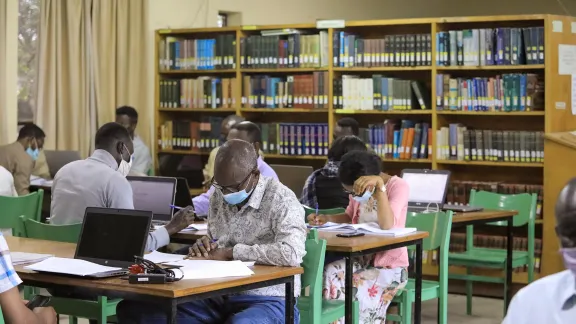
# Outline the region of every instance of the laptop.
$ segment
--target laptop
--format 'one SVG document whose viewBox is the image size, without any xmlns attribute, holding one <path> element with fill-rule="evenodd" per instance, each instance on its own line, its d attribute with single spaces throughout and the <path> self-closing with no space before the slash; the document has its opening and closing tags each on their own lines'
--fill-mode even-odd
<svg viewBox="0 0 576 324">
<path fill-rule="evenodd" d="M 446 170 L 412 169 L 403 169 L 401 176 L 409 185 L 409 193 L 408 212 L 422 212 L 428 209 L 441 209 L 446 197 L 448 184 L 450 176 L 450 171 Z"/>
<path fill-rule="evenodd" d="M 81 159 L 80 153 L 77 151 L 66 151 L 48 150 L 44 151 L 46 158 L 46 162 L 48 166 L 51 177 L 54 178 L 57 172 L 65 165 L 71 162 L 76 161 Z"/>
<path fill-rule="evenodd" d="M 300 197 L 305 183 L 308 177 L 312 174 L 313 170 L 313 166 L 285 165 L 269 165 L 276 173 L 280 182 L 290 189 L 294 192 L 297 198 Z"/>
<path fill-rule="evenodd" d="M 174 205 L 176 189 L 176 178 L 163 177 L 129 176 L 127 178 L 132 187 L 134 207 L 137 210 L 151 211 L 153 215 L 152 224 L 161 226 L 166 224 L 172 219 L 173 211 L 172 205 Z"/>
<path fill-rule="evenodd" d="M 134 256 L 143 256 L 152 217 L 152 213 L 148 211 L 116 209 L 89 207 L 86 210 L 78 243 L 76 249 L 74 258 L 83 260 L 106 266 L 123 268 L 122 270 L 97 273 L 88 277 L 97 278 L 104 278 L 126 274 L 128 267 L 135 263 Z"/>
</svg>

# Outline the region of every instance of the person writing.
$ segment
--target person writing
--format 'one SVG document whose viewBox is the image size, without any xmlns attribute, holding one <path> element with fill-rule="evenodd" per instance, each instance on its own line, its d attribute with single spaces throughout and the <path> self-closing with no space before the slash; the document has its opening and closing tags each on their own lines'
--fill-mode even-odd
<svg viewBox="0 0 576 324">
<path fill-rule="evenodd" d="M 566 270 L 541 278 L 518 291 L 511 301 L 503 324 L 530 324 L 535 323 L 558 324 L 573 324 L 576 319 L 576 178 L 572 178 L 566 185 L 560 193 L 555 206 L 556 231 L 560 244 L 560 253 L 563 259 Z"/>
<path fill-rule="evenodd" d="M 391 176 L 382 172 L 382 162 L 380 157 L 370 151 L 352 151 L 342 157 L 339 173 L 339 177 L 343 187 L 349 194 L 350 201 L 345 213 L 334 215 L 308 215 L 308 222 L 319 225 L 327 222 L 346 223 L 351 222 L 355 224 L 371 222 L 377 223 L 381 229 L 405 228 L 409 191 L 408 185 L 401 177 Z M 355 296 L 359 302 L 360 310 L 360 323 L 374 323 L 384 321 L 387 309 L 396 293 L 406 285 L 408 277 L 407 270 L 409 264 L 406 246 L 379 253 L 366 257 L 358 258 L 353 261 L 354 276 L 360 280 L 354 280 Z M 324 272 L 324 299 L 344 299 L 344 291 L 352 287 L 345 287 L 345 260 L 337 260 L 326 265 Z"/>
<path fill-rule="evenodd" d="M 278 266 L 299 266 L 305 253 L 306 227 L 304 221 L 304 211 L 293 192 L 277 180 L 263 175 L 259 171 L 257 165 L 258 155 L 252 144 L 242 140 L 232 139 L 222 145 L 218 152 L 215 162 L 215 172 L 212 184 L 215 190 L 210 200 L 210 208 L 208 220 L 208 235 L 198 240 L 190 249 L 190 255 L 215 260 L 231 260 L 254 261 L 258 264 Z M 177 322 L 191 324 L 246 323 L 271 323 L 283 323 L 285 311 L 285 289 L 284 284 L 270 287 L 252 290 L 239 294 L 194 301 L 177 305 Z M 117 306 L 117 316 L 120 323 L 150 323 L 151 319 L 158 323 L 167 321 L 163 309 L 154 304 L 133 302 L 125 300 Z M 300 278 L 295 278 L 294 292 L 296 297 L 300 291 Z M 299 323 L 299 313 L 295 306 L 295 323 Z"/>
</svg>

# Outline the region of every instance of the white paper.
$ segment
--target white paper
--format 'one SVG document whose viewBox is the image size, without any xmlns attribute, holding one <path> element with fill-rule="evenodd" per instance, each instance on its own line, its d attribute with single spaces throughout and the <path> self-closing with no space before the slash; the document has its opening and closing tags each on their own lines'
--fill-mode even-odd
<svg viewBox="0 0 576 324">
<path fill-rule="evenodd" d="M 191 225 L 190 225 L 186 228 L 180 231 L 180 233 L 192 232 L 199 231 L 203 231 L 208 229 L 208 225 L 206 224 L 193 224 Z M 160 225 L 155 225 L 154 228 L 155 230 L 160 228 L 164 226 Z"/>
<path fill-rule="evenodd" d="M 566 108 L 566 103 L 564 102 L 555 102 L 555 108 L 561 110 L 565 110 Z"/>
<path fill-rule="evenodd" d="M 53 180 L 48 180 L 32 175 L 30 177 L 30 185 L 37 186 L 44 186 L 51 187 L 53 182 Z"/>
<path fill-rule="evenodd" d="M 571 33 L 576 34 L 576 22 L 571 22 Z"/>
<path fill-rule="evenodd" d="M 151 252 L 151 253 L 144 255 L 144 259 L 148 260 L 155 263 L 159 263 L 172 262 L 179 261 L 183 260 L 186 256 L 185 255 L 164 253 L 156 251 Z"/>
<path fill-rule="evenodd" d="M 354 224 L 342 224 L 335 226 L 324 228 L 319 228 L 320 231 L 335 232 L 346 232 L 355 231 L 362 232 L 368 234 L 380 235 L 385 236 L 392 236 L 394 237 L 408 234 L 416 232 L 417 228 L 396 228 L 388 230 L 382 230 L 377 223 L 373 222 L 368 223 Z"/>
<path fill-rule="evenodd" d="M 576 115 L 576 74 L 574 74 L 570 77 L 572 78 L 571 83 L 571 109 L 572 115 Z"/>
<path fill-rule="evenodd" d="M 239 277 L 250 276 L 254 274 L 247 264 L 237 260 L 233 261 L 194 260 L 183 260 L 181 261 L 165 263 L 168 265 L 181 266 L 180 270 L 184 275 L 184 279 L 209 279 L 231 277 Z M 178 270 L 175 270 L 176 276 L 178 276 Z"/>
<path fill-rule="evenodd" d="M 115 271 L 122 270 L 120 268 L 104 266 L 84 260 L 66 258 L 52 257 L 43 261 L 23 267 L 26 269 L 36 271 L 55 273 L 66 274 L 80 276 L 85 276 L 92 275 L 104 272 Z"/>
<path fill-rule="evenodd" d="M 563 22 L 559 20 L 555 20 L 553 21 L 552 22 L 552 30 L 553 32 L 557 32 L 562 33 L 563 31 Z"/>
<path fill-rule="evenodd" d="M 338 226 L 339 226 L 343 225 L 339 223 L 327 222 L 325 224 L 319 225 L 313 225 L 307 224 L 307 227 L 310 228 L 317 228 L 315 229 L 324 228 Z"/>
<path fill-rule="evenodd" d="M 10 254 L 11 260 L 13 265 L 19 265 L 31 263 L 39 262 L 54 256 L 55 255 L 47 254 L 28 253 L 24 252 L 17 252 L 11 251 Z"/>
<path fill-rule="evenodd" d="M 559 74 L 562 75 L 569 75 L 576 74 L 576 45 L 572 45 L 560 44 L 558 52 Z"/>
</svg>

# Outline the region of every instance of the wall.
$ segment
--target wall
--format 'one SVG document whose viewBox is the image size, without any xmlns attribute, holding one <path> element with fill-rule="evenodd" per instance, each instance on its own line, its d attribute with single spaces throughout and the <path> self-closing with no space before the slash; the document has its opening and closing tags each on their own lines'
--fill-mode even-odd
<svg viewBox="0 0 576 324">
<path fill-rule="evenodd" d="M 18 4 L 17 0 L 0 0 L 0 5 L 5 12 L 6 16 L 4 21 L 0 21 L 0 33 L 4 33 L 0 37 L 3 43 L 0 46 L 0 61 L 0 70 L 0 145 L 14 141 L 17 136 L 17 66 L 18 57 L 17 54 Z"/>
</svg>

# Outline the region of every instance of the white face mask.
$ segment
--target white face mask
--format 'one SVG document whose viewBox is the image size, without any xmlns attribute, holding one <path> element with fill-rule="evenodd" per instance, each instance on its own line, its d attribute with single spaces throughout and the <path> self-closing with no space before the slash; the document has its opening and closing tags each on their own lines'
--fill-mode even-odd
<svg viewBox="0 0 576 324">
<path fill-rule="evenodd" d="M 119 166 L 117 171 L 123 175 L 125 177 L 129 174 L 131 167 L 133 159 L 133 157 L 131 154 L 130 158 L 130 162 L 126 162 L 123 157 L 123 151 L 121 154 L 122 159 Z M 124 148 L 125 148 L 127 152 L 129 152 L 125 145 L 124 144 Z"/>
</svg>

